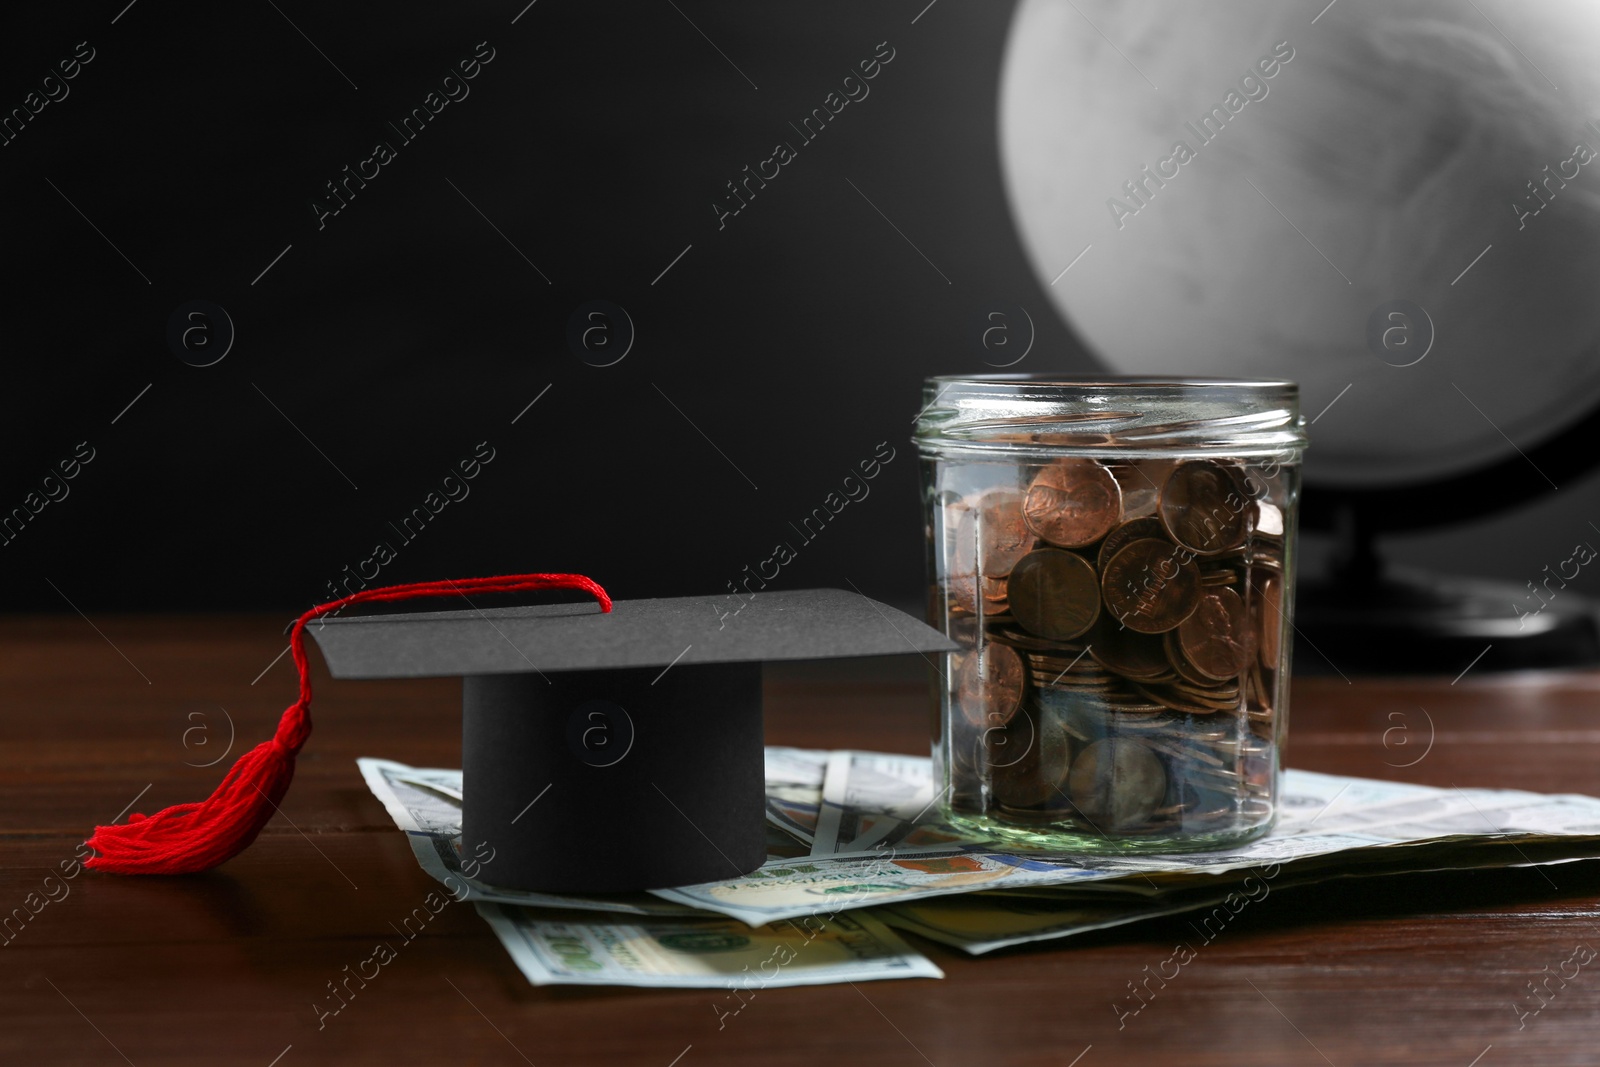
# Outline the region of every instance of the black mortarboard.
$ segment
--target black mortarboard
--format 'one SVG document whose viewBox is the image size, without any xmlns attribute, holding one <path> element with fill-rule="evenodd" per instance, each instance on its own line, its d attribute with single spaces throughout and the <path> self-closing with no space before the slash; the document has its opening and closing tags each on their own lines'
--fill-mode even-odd
<svg viewBox="0 0 1600 1067">
<path fill-rule="evenodd" d="M 951 651 L 957 646 L 923 622 L 856 593 L 821 589 L 616 602 L 608 614 L 593 604 L 563 604 L 326 618 L 310 629 L 335 679 L 463 676 L 463 833 L 466 849 L 491 855 L 481 866 L 481 880 L 506 887 L 555 891 L 624 891 L 716 880 L 750 872 L 765 860 L 761 663 L 766 662 Z"/>
</svg>

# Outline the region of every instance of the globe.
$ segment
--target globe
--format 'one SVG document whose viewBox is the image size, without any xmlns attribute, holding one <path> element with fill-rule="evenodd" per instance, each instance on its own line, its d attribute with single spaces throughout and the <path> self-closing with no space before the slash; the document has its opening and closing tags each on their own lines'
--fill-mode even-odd
<svg viewBox="0 0 1600 1067">
<path fill-rule="evenodd" d="M 1008 197 L 1033 270 L 1065 318 L 1108 369 L 1125 374 L 1282 376 L 1299 381 L 1312 441 L 1306 465 L 1307 482 L 1337 487 L 1391 486 L 1450 477 L 1532 447 L 1594 408 L 1600 397 L 1600 299 L 1600 5 L 1589 0 L 1547 0 L 1526 6 L 1495 0 L 1339 0 L 1289 4 L 1273 0 L 1180 5 L 1159 0 L 1022 0 L 1010 31 L 1000 90 L 1000 146 Z"/>
</svg>

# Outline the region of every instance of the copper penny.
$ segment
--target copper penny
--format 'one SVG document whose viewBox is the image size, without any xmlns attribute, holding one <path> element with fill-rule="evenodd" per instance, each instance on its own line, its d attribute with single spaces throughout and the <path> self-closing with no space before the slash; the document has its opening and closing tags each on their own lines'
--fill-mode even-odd
<svg viewBox="0 0 1600 1067">
<path fill-rule="evenodd" d="M 952 609 L 976 615 L 981 613 L 977 576 L 978 570 L 975 533 L 976 519 L 971 506 L 964 501 L 958 505 L 952 505 L 947 514 L 942 565 L 943 575 Z"/>
<path fill-rule="evenodd" d="M 1057 641 L 1071 640 L 1087 632 L 1100 615 L 1100 582 L 1093 566 L 1076 554 L 1056 548 L 1036 549 L 1016 564 L 1008 581 L 1009 604 L 1016 620 L 1031 633 Z"/>
<path fill-rule="evenodd" d="M 1260 603 L 1258 614 L 1259 639 L 1258 646 L 1261 665 L 1270 670 L 1277 670 L 1280 665 L 1282 627 L 1286 624 L 1282 615 L 1281 594 L 1281 583 L 1277 575 L 1267 575 L 1261 582 L 1258 596 Z"/>
<path fill-rule="evenodd" d="M 1067 459 L 1043 468 L 1035 478 L 1022 505 L 1027 527 L 1048 543 L 1065 548 L 1075 548 L 1089 545 L 1103 537 L 1122 516 L 1122 496 L 1117 481 L 1106 467 L 1090 459 Z"/>
<path fill-rule="evenodd" d="M 1071 800 L 1086 819 L 1102 832 L 1120 831 L 1144 823 L 1160 805 L 1167 791 L 1167 773 L 1160 759 L 1145 743 L 1133 738 L 1114 736 L 1096 741 L 1087 746 L 1072 763 L 1067 781 Z"/>
<path fill-rule="evenodd" d="M 1177 627 L 1178 644 L 1189 664 L 1208 679 L 1223 681 L 1236 678 L 1248 663 L 1253 650 L 1245 602 L 1230 588 L 1222 587 L 1206 593 L 1192 614 Z"/>
<path fill-rule="evenodd" d="M 1133 681 L 1132 686 L 1136 694 L 1171 711 L 1188 715 L 1209 715 L 1221 710 L 1220 708 L 1182 700 L 1168 686 L 1145 686 Z"/>
<path fill-rule="evenodd" d="M 1155 539 L 1143 539 L 1131 543 L 1119 551 L 1106 565 L 1101 585 L 1107 609 L 1124 626 L 1142 633 L 1163 633 L 1176 627 L 1193 612 L 1200 599 L 1199 570 L 1191 558 L 1173 544 Z"/>
<path fill-rule="evenodd" d="M 1107 564 L 1114 555 L 1133 541 L 1152 538 L 1162 540 L 1168 540 L 1165 527 L 1159 519 L 1153 516 L 1129 520 L 1113 528 L 1105 537 L 1098 550 L 1097 557 L 1098 568 L 1103 575 Z"/>
<path fill-rule="evenodd" d="M 1178 639 L 1179 628 L 1163 634 L 1165 651 L 1177 677 L 1173 684 L 1181 683 L 1200 688 L 1211 687 L 1217 684 L 1215 680 L 1204 674 L 1192 665 L 1183 651 Z"/>
<path fill-rule="evenodd" d="M 1258 664 L 1252 667 L 1247 677 L 1246 696 L 1247 711 L 1251 714 L 1264 712 L 1271 713 L 1272 697 L 1269 692 L 1262 668 Z"/>
<path fill-rule="evenodd" d="M 952 587 L 958 598 L 957 602 L 961 608 L 970 613 L 991 617 L 1004 614 L 1008 609 L 1005 578 L 974 577 L 969 575 L 960 577 L 954 580 Z"/>
<path fill-rule="evenodd" d="M 1143 680 L 1159 678 L 1170 669 L 1161 638 L 1122 626 L 1107 616 L 1103 616 L 1090 636 L 1090 656 L 1108 670 L 1129 678 Z"/>
<path fill-rule="evenodd" d="M 1072 744 L 1067 731 L 1054 716 L 1043 714 L 1034 708 L 1025 708 L 1005 730 L 1003 738 L 997 738 L 991 763 L 993 793 L 997 802 L 1005 806 L 1024 808 L 1044 805 L 1056 797 L 1071 765 Z"/>
<path fill-rule="evenodd" d="M 1008 574 L 1015 562 L 1033 548 L 1034 536 L 1025 523 L 1022 512 L 1023 495 L 1015 490 L 995 488 L 965 502 L 958 519 L 953 539 L 952 558 L 948 560 L 948 572 L 953 575 L 977 575 L 988 578 L 1001 578 Z"/>
<path fill-rule="evenodd" d="M 1004 726 L 1010 722 L 1022 700 L 1026 673 L 1021 657 L 1011 647 L 990 643 L 978 651 L 961 655 L 956 675 L 958 701 L 964 716 L 970 724 L 977 727 Z"/>
<path fill-rule="evenodd" d="M 1213 554 L 1239 549 L 1248 538 L 1254 508 L 1234 469 L 1210 460 L 1186 461 L 1175 468 L 1162 489 L 1159 514 L 1173 541 L 1198 553 Z"/>
<path fill-rule="evenodd" d="M 946 619 L 944 627 L 948 637 L 963 649 L 970 650 L 977 647 L 982 625 L 977 619 L 959 616 Z M 937 618 L 937 615 L 932 615 L 931 618 Z"/>
<path fill-rule="evenodd" d="M 1032 549 L 1034 537 L 1023 518 L 1023 495 L 1012 489 L 986 491 L 979 499 L 976 527 L 977 555 L 983 577 L 1000 578 L 1009 574 L 1016 563 Z"/>
<path fill-rule="evenodd" d="M 946 579 L 945 589 L 950 610 L 955 615 L 979 615 L 980 608 L 976 582 L 973 577 L 965 575 L 952 575 Z"/>
</svg>

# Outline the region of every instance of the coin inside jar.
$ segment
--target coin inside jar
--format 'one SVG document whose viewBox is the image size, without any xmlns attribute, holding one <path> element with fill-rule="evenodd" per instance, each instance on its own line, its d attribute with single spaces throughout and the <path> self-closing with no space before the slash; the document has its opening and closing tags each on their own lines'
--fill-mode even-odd
<svg viewBox="0 0 1600 1067">
<path fill-rule="evenodd" d="M 1092 658 L 1108 670 L 1129 678 L 1145 680 L 1159 678 L 1171 671 L 1161 638 L 1154 635 L 1141 633 L 1103 616 L 1090 635 L 1089 652 Z"/>
<path fill-rule="evenodd" d="M 992 578 L 1002 577 L 1010 573 L 1014 566 L 1033 546 L 1033 536 L 1023 518 L 1023 496 L 1014 490 L 1002 489 L 988 491 L 980 497 L 976 523 L 977 554 L 982 576 Z"/>
<path fill-rule="evenodd" d="M 951 540 L 951 556 L 947 563 L 948 574 L 966 579 L 981 577 L 993 579 L 1007 576 L 1015 562 L 1033 548 L 1034 536 L 1028 529 L 1022 515 L 1023 494 L 1011 489 L 994 489 L 963 501 Z"/>
<path fill-rule="evenodd" d="M 1231 588 L 1223 587 L 1206 593 L 1192 614 L 1177 627 L 1178 644 L 1188 664 L 1207 678 L 1221 682 L 1236 677 L 1248 663 L 1252 649 L 1245 603 Z"/>
<path fill-rule="evenodd" d="M 1140 740 L 1114 735 L 1088 744 L 1072 763 L 1067 781 L 1070 798 L 1084 816 L 1103 832 L 1125 830 L 1145 822 L 1161 803 L 1167 791 L 1167 774 L 1159 757 Z"/>
<path fill-rule="evenodd" d="M 1197 565 L 1175 546 L 1162 540 L 1142 539 L 1131 543 L 1118 552 L 1106 565 L 1101 584 L 1107 610 L 1124 626 L 1142 633 L 1163 633 L 1176 627 L 1193 612 L 1200 599 L 1200 578 Z"/>
<path fill-rule="evenodd" d="M 1167 541 L 1167 535 L 1164 525 L 1154 515 L 1141 518 L 1133 519 L 1115 527 L 1107 534 L 1099 547 L 1097 555 L 1097 564 L 1102 573 L 1111 558 L 1119 551 L 1134 541 L 1152 538 Z"/>
<path fill-rule="evenodd" d="M 1015 565 L 1008 581 L 1009 604 L 1013 615 L 1022 627 L 1034 634 L 1059 641 L 1071 640 L 1088 631 L 1100 614 L 1100 582 L 1093 566 L 1076 554 L 1056 548 L 1036 549 Z"/>
<path fill-rule="evenodd" d="M 1004 645 L 989 643 L 978 651 L 962 654 L 957 672 L 957 697 L 964 716 L 972 725 L 977 727 L 1004 726 L 1012 720 L 1022 699 L 1025 681 L 1025 666 L 1015 650 Z"/>
<path fill-rule="evenodd" d="M 1210 460 L 1192 460 L 1180 464 L 1173 470 L 1162 489 L 1159 514 L 1170 535 L 1177 543 L 1198 553 L 1211 554 L 1237 549 L 1246 542 L 1254 509 L 1244 493 L 1239 479 L 1231 468 Z"/>
<path fill-rule="evenodd" d="M 1004 614 L 1008 607 L 1008 599 L 1006 578 L 992 578 L 985 576 L 978 579 L 979 605 L 983 615 L 988 616 Z"/>
<path fill-rule="evenodd" d="M 1281 631 L 1284 624 L 1281 605 L 1281 581 L 1276 575 L 1268 575 L 1261 582 L 1259 593 L 1259 656 L 1262 667 L 1275 671 L 1279 665 L 1281 646 Z"/>
<path fill-rule="evenodd" d="M 1010 751 L 1004 756 L 991 761 L 993 794 L 1001 805 L 1024 808 L 1042 805 L 1055 798 L 1071 764 L 1071 742 L 1068 733 L 1056 718 L 1032 708 L 1024 708 L 995 741 L 1002 741 Z"/>
<path fill-rule="evenodd" d="M 1119 485 L 1108 469 L 1094 460 L 1070 458 L 1043 468 L 1030 486 L 1023 505 L 1023 515 L 1028 528 L 1048 543 L 1065 548 L 1075 548 L 1089 545 L 1103 537 L 1120 518 L 1122 511 L 1122 497 Z"/>
</svg>

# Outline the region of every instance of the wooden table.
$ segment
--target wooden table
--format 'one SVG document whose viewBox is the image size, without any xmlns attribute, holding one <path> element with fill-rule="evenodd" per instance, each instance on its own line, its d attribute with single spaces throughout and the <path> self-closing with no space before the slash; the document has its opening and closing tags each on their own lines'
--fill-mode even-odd
<svg viewBox="0 0 1600 1067">
<path fill-rule="evenodd" d="M 1411 877 L 1278 892 L 1246 909 L 1120 1032 L 1112 1003 L 1192 932 L 1181 917 L 977 959 L 923 943 L 947 978 L 763 991 L 719 1030 L 715 992 L 531 987 L 471 909 L 451 907 L 320 1031 L 313 1005 L 434 887 L 356 772 L 354 758 L 373 754 L 421 765 L 459 765 L 458 685 L 452 681 L 331 683 L 318 665 L 317 725 L 283 810 L 246 855 L 207 875 L 166 880 L 79 874 L 13 933 L 0 952 L 0 1063 L 301 1065 L 310 1063 L 703 1065 L 852 1063 L 934 1065 L 1182 1063 L 1227 1065 L 1432 1064 L 1454 1067 L 1600 1062 L 1600 960 L 1586 968 L 1519 1029 L 1530 983 L 1557 971 L 1581 943 L 1600 947 L 1600 863 Z M 234 755 L 267 736 L 294 688 L 283 646 L 277 617 L 97 618 L 64 617 L 0 621 L 0 857 L 0 917 L 25 904 L 97 821 L 205 796 Z M 1599 793 L 1595 673 L 1498 677 L 1470 673 L 1458 682 L 1307 679 L 1295 684 L 1291 760 L 1302 768 L 1431 783 Z M 774 670 L 768 677 L 768 740 L 798 746 L 925 751 L 926 691 L 914 659 Z M 228 759 L 204 769 L 226 746 L 231 722 L 238 736 Z"/>
</svg>

